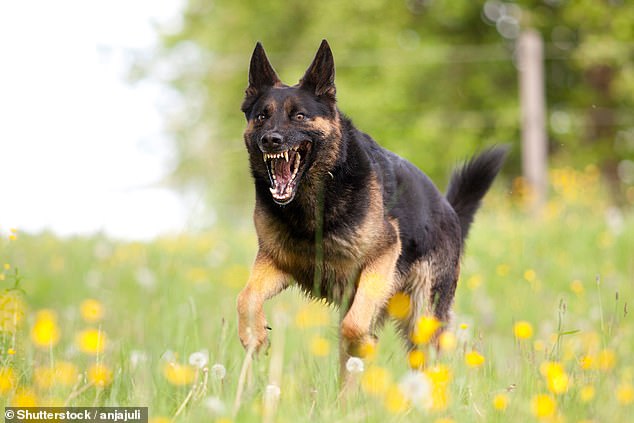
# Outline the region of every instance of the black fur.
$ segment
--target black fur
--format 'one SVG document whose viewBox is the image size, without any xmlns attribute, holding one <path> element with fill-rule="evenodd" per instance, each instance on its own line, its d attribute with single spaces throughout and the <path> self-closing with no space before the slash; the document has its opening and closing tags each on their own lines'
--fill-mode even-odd
<svg viewBox="0 0 634 423">
<path fill-rule="evenodd" d="M 460 169 L 456 170 L 452 175 L 447 192 L 446 197 L 459 217 L 461 225 L 463 242 L 467 235 L 475 214 L 480 205 L 482 199 L 490 187 L 493 181 L 503 165 L 507 152 L 507 147 L 492 148 L 473 158 Z"/>
</svg>

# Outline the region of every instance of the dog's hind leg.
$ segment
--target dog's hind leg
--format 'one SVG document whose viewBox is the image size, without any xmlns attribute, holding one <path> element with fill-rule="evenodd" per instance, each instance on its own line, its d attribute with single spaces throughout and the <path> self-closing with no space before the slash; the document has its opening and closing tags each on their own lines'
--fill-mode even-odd
<svg viewBox="0 0 634 423">
<path fill-rule="evenodd" d="M 408 351 L 415 349 L 418 343 L 429 343 L 438 347 L 438 339 L 451 320 L 451 306 L 453 302 L 459 271 L 459 262 L 457 257 L 455 260 L 443 260 L 442 266 L 431 260 L 422 260 L 414 265 L 407 279 L 408 283 L 404 285 L 404 291 L 410 298 L 410 311 L 406 318 L 396 320 L 397 327 Z M 429 323 L 432 328 L 437 322 L 440 326 L 430 334 L 424 332 L 430 329 L 420 328 L 423 330 L 417 331 L 417 326 L 423 316 L 432 317 L 437 321 Z M 413 335 L 418 332 L 418 336 Z"/>
</svg>

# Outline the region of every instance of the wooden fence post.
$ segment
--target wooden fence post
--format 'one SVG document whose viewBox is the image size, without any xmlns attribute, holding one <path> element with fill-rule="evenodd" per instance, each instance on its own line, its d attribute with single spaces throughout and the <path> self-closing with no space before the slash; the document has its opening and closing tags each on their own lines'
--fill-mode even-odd
<svg viewBox="0 0 634 423">
<path fill-rule="evenodd" d="M 531 207 L 534 213 L 539 213 L 545 203 L 547 194 L 547 142 L 545 113 L 545 97 L 543 43 L 541 36 L 536 30 L 525 30 L 518 39 L 518 50 L 519 78 L 522 136 L 522 166 L 524 179 L 528 184 L 533 195 Z"/>
</svg>

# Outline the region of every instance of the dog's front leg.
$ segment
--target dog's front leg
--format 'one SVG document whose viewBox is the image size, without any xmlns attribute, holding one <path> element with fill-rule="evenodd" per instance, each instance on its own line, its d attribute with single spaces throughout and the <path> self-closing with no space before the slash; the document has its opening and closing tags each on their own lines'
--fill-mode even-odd
<svg viewBox="0 0 634 423">
<path fill-rule="evenodd" d="M 355 294 L 350 308 L 341 322 L 342 347 L 349 356 L 363 356 L 363 347 L 367 345 L 371 347 L 376 343 L 371 331 L 374 323 L 379 313 L 395 290 L 395 273 L 396 265 L 400 252 L 400 242 L 395 242 L 388 247 L 375 259 L 361 271 Z M 341 359 L 347 359 L 343 353 Z"/>
<path fill-rule="evenodd" d="M 291 281 L 290 276 L 277 268 L 271 259 L 261 252 L 258 252 L 250 277 L 245 287 L 238 296 L 237 304 L 238 316 L 238 332 L 242 345 L 246 348 L 253 347 L 257 352 L 268 343 L 267 324 L 263 309 L 263 302 L 281 292 Z"/>
</svg>

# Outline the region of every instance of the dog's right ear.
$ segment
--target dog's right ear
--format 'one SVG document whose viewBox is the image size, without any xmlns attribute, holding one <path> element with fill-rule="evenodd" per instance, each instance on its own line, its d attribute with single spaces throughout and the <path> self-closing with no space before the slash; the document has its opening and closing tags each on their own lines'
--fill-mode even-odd
<svg viewBox="0 0 634 423">
<path fill-rule="evenodd" d="M 266 89 L 276 85 L 281 84 L 280 80 L 268 59 L 261 43 L 257 42 L 251 57 L 250 63 L 248 80 L 249 84 L 245 92 L 245 99 L 240 109 L 248 116 L 249 111 L 261 93 Z"/>
</svg>

